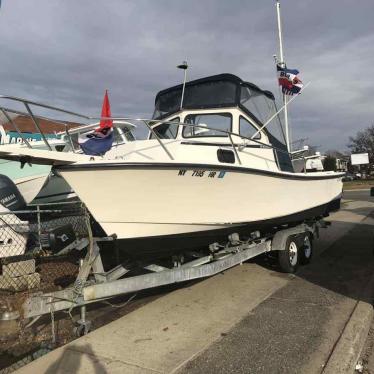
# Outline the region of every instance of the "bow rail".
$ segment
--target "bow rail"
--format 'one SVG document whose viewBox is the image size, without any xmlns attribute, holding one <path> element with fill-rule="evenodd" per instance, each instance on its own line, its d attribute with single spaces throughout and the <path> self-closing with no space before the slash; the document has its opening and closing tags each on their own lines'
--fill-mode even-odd
<svg viewBox="0 0 374 374">
<path fill-rule="evenodd" d="M 239 152 L 244 149 L 248 141 L 256 143 L 265 148 L 270 148 L 282 153 L 289 154 L 287 151 L 274 146 L 246 136 L 230 131 L 214 128 L 204 125 L 198 125 L 181 122 L 169 121 L 154 119 L 123 117 L 104 117 L 90 116 L 41 103 L 18 97 L 4 95 L 0 95 L 0 100 L 8 100 L 12 102 L 22 103 L 25 107 L 25 112 L 0 105 L 0 112 L 4 115 L 8 122 L 18 134 L 23 143 L 29 148 L 33 148 L 32 144 L 26 138 L 15 122 L 9 114 L 13 114 L 30 117 L 37 131 L 41 136 L 42 140 L 46 146 L 47 150 L 52 151 L 52 148 L 40 125 L 39 120 L 47 120 L 62 125 L 69 142 L 71 145 L 73 141 L 69 132 L 69 122 L 56 118 L 39 115 L 37 115 L 32 111 L 31 106 L 35 106 L 44 109 L 51 110 L 58 113 L 75 117 L 80 120 L 91 121 L 111 120 L 116 121 L 126 121 L 135 126 L 137 122 L 144 124 L 157 141 L 169 158 L 174 161 L 173 156 L 162 139 L 154 129 L 163 124 L 196 128 L 215 131 L 225 134 L 228 138 L 237 160 L 241 166 L 241 162 Z M 242 144 L 235 144 L 232 137 L 237 137 L 242 140 Z M 87 123 L 73 122 L 78 126 L 87 126 Z"/>
</svg>

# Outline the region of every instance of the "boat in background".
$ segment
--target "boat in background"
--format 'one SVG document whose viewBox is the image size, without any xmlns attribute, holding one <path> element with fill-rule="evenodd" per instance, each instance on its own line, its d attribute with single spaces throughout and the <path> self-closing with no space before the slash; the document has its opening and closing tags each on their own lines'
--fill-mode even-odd
<svg viewBox="0 0 374 374">
<path fill-rule="evenodd" d="M 32 201 L 32 204 L 46 204 L 65 201 L 76 198 L 76 194 L 66 181 L 59 175 L 52 170 L 47 179 L 38 193 Z M 80 136 L 91 132 L 98 127 L 99 123 L 93 123 L 95 124 L 77 127 L 69 131 L 69 136 L 64 133 L 58 134 L 64 146 L 59 150 L 62 152 L 71 152 L 81 154 L 83 153 L 78 141 Z M 136 127 L 135 125 L 125 121 L 114 121 L 113 125 L 114 141 L 112 148 L 108 153 L 113 152 L 118 153 L 120 147 L 127 143 L 135 141 L 134 131 Z"/>
<path fill-rule="evenodd" d="M 77 197 L 74 192 L 64 179 L 51 171 L 51 166 L 47 165 L 36 165 L 26 162 L 17 162 L 9 160 L 0 159 L 0 175 L 5 175 L 17 186 L 26 203 L 39 204 L 51 203 L 63 201 Z M 77 141 L 80 135 L 92 132 L 100 124 L 92 123 L 94 124 L 78 126 L 69 130 L 69 136 L 64 132 L 60 132 L 52 139 L 47 140 L 51 149 L 57 152 L 70 152 L 83 153 Z M 119 146 L 126 142 L 130 142 L 136 140 L 133 132 L 135 125 L 123 121 L 115 121 L 114 126 L 114 142 L 113 151 Z M 21 142 L 12 142 L 10 137 L 6 133 L 2 125 L 0 125 L 1 140 L 8 140 L 9 144 L 25 149 L 27 145 Z M 34 149 L 47 149 L 46 145 L 43 140 L 35 141 L 29 141 Z M 21 134 L 20 139 L 27 134 Z M 5 146 L 8 143 L 0 143 Z"/>
<path fill-rule="evenodd" d="M 26 163 L 20 163 L 8 160 L 4 160 L 0 159 L 0 174 L 8 177 L 16 184 L 20 191 L 26 202 L 30 203 L 40 191 L 46 181 L 51 168 L 49 165 L 33 165 Z M 16 137 L 9 136 L 3 126 L 10 121 L 3 114 L 0 118 L 0 145 L 13 144 L 19 144 Z M 9 117 L 13 122 L 18 115 L 11 115 L 10 113 Z M 20 136 L 18 141 L 22 141 L 22 137 Z M 28 135 L 24 134 L 23 136 L 27 137 Z"/>
</svg>

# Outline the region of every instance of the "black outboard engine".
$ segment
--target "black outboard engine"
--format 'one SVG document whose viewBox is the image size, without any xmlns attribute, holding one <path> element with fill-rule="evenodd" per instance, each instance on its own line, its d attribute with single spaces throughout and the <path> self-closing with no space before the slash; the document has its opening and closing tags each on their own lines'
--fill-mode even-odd
<svg viewBox="0 0 374 374">
<path fill-rule="evenodd" d="M 27 225 L 28 221 L 15 212 L 24 209 L 26 205 L 25 200 L 12 180 L 6 176 L 0 174 L 0 259 L 6 257 L 10 257 L 24 254 L 27 249 L 27 244 L 29 240 L 29 236 L 24 231 L 18 232 L 16 225 L 20 224 Z"/>
<path fill-rule="evenodd" d="M 0 204 L 5 207 L 5 211 L 9 211 L 14 212 L 14 216 L 24 222 L 28 222 L 30 225 L 37 224 L 37 216 L 32 211 L 32 207 L 28 207 L 22 195 L 12 180 L 7 176 L 0 174 Z M 34 248 L 39 242 L 44 247 L 49 249 L 54 253 L 59 251 L 75 241 L 76 237 L 75 233 L 71 224 L 66 224 L 63 219 L 61 223 L 57 221 L 51 226 L 58 226 L 53 229 L 47 229 L 42 227 L 42 232 L 37 234 L 40 236 L 36 238 L 36 230 L 32 231 L 28 237 L 27 248 Z M 48 217 L 48 222 L 54 219 L 47 214 L 43 214 L 43 218 Z M 25 212 L 19 212 L 23 210 L 31 211 L 29 213 Z M 2 242 L 0 237 L 0 251 Z M 1 222 L 1 212 L 0 214 L 0 224 Z M 2 210 L 0 206 L 0 212 Z"/>
<path fill-rule="evenodd" d="M 6 208 L 11 211 L 17 211 L 25 209 L 26 203 L 23 197 L 14 183 L 9 177 L 0 174 L 0 204 Z"/>
</svg>

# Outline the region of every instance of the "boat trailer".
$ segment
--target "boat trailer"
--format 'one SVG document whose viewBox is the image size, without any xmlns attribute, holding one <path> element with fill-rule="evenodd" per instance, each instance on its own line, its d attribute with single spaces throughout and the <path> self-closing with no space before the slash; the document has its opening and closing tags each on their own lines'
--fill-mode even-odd
<svg viewBox="0 0 374 374">
<path fill-rule="evenodd" d="M 129 294 L 143 290 L 212 276 L 244 262 L 261 254 L 277 251 L 280 267 L 285 272 L 294 272 L 299 263 L 307 263 L 312 258 L 312 239 L 319 236 L 319 228 L 325 228 L 329 223 L 321 219 L 318 219 L 291 227 L 283 227 L 262 237 L 259 231 L 251 232 L 246 240 L 241 240 L 240 236 L 235 233 L 230 235 L 226 244 L 212 243 L 207 250 L 200 252 L 188 252 L 182 255 L 174 256 L 168 265 L 159 262 L 151 263 L 136 264 L 137 272 L 131 276 L 134 265 L 122 264 L 117 265 L 108 271 L 104 271 L 102 255 L 100 247 L 102 243 L 115 241 L 115 237 L 93 237 L 89 228 L 89 236 L 75 241 L 59 251 L 58 255 L 65 255 L 71 251 L 87 251 L 85 257 L 80 259 L 78 274 L 73 285 L 64 289 L 51 292 L 42 292 L 30 293 L 23 302 L 21 310 L 17 312 L 4 312 L 0 317 L 1 321 L 20 319 L 30 320 L 25 327 L 30 327 L 43 315 L 50 314 L 54 323 L 54 313 L 63 310 L 71 312 L 72 308 L 80 308 L 80 315 L 75 332 L 78 336 L 89 333 L 91 323 L 86 318 L 86 305 L 105 300 L 120 295 Z"/>
</svg>

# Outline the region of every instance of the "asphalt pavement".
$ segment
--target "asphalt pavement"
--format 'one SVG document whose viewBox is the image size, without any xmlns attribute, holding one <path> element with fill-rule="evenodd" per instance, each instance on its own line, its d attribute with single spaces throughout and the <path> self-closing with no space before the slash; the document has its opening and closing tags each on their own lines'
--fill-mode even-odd
<svg viewBox="0 0 374 374">
<path fill-rule="evenodd" d="M 370 190 L 368 189 L 362 189 L 364 190 L 358 189 L 360 190 L 352 190 L 344 191 L 343 194 L 343 198 L 349 200 L 361 201 L 374 202 L 374 196 L 371 196 L 370 194 Z"/>
<path fill-rule="evenodd" d="M 373 222 L 370 218 L 355 227 L 346 235 L 337 241 L 310 265 L 300 270 L 295 278 L 260 304 L 226 335 L 212 345 L 201 355 L 187 364 L 182 373 L 322 373 L 335 344 L 338 340 L 358 301 L 363 299 L 363 288 L 371 278 L 374 269 L 372 257 L 373 243 Z M 368 239 L 361 243 L 363 238 Z"/>
</svg>

